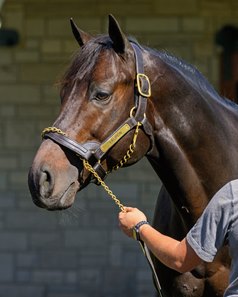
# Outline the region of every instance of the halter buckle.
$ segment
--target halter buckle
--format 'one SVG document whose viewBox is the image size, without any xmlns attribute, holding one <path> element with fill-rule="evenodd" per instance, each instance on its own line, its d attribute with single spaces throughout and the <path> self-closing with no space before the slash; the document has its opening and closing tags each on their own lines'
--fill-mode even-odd
<svg viewBox="0 0 238 297">
<path fill-rule="evenodd" d="M 136 77 L 137 86 L 139 94 L 144 97 L 151 97 L 151 87 L 149 78 L 144 74 L 142 73 L 138 73 Z"/>
</svg>

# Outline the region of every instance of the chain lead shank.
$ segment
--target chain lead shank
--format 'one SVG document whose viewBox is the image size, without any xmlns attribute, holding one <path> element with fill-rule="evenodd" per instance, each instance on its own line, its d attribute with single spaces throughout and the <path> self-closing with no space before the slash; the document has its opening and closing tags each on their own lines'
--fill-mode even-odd
<svg viewBox="0 0 238 297">
<path fill-rule="evenodd" d="M 83 159 L 83 164 L 86 169 L 93 174 L 93 175 L 104 189 L 107 193 L 112 199 L 119 208 L 120 210 L 124 212 L 125 211 L 124 206 L 116 196 L 109 188 L 96 172 L 93 168 L 89 163 L 87 160 Z"/>
</svg>

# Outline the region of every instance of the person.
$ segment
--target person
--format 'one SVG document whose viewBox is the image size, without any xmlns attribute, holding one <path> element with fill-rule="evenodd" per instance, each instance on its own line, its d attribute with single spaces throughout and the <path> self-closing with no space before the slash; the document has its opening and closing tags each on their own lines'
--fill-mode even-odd
<svg viewBox="0 0 238 297">
<path fill-rule="evenodd" d="M 229 182 L 222 187 L 214 196 L 210 201 L 203 213 L 196 223 L 191 229 L 183 240 L 178 241 L 161 233 L 153 228 L 147 221 L 146 215 L 137 208 L 125 207 L 124 211 L 119 213 L 119 225 L 122 230 L 127 236 L 132 237 L 134 233 L 137 238 L 143 241 L 154 255 L 165 265 L 181 273 L 187 272 L 199 265 L 201 261 L 212 262 L 219 248 L 227 243 L 229 247 L 229 251 L 231 258 L 231 266 L 229 284 L 224 294 L 224 297 L 238 296 L 238 179 Z"/>
</svg>

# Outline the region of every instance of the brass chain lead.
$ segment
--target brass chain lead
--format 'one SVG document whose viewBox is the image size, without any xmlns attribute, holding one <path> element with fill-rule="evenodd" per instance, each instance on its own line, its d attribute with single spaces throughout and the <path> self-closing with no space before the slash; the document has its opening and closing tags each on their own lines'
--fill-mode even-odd
<svg viewBox="0 0 238 297">
<path fill-rule="evenodd" d="M 115 171 L 124 166 L 128 161 L 131 157 L 131 156 L 134 152 L 134 151 L 136 144 L 137 137 L 139 132 L 139 128 L 142 124 L 139 122 L 138 121 L 136 128 L 131 145 L 130 144 L 129 148 L 123 158 L 121 159 L 117 165 L 113 166 L 112 170 L 111 170 L 106 173 L 109 173 L 114 170 Z"/>
<path fill-rule="evenodd" d="M 121 202 L 100 177 L 87 160 L 83 159 L 83 164 L 86 169 L 93 174 L 93 175 L 104 189 L 107 193 L 112 199 L 119 208 L 121 211 L 125 211 L 124 205 Z M 137 137 L 139 132 L 139 128 L 142 124 L 139 122 L 138 121 L 137 125 L 133 138 L 132 144 L 129 147 L 125 155 L 119 163 L 112 168 L 112 170 L 117 170 L 126 164 L 131 157 L 131 156 L 134 151 L 136 144 Z M 107 172 L 108 173 L 111 171 Z"/>
<path fill-rule="evenodd" d="M 109 188 L 106 184 L 100 177 L 89 163 L 87 160 L 83 159 L 83 164 L 86 169 L 93 174 L 93 175 L 104 189 L 107 193 L 112 199 L 119 208 L 121 211 L 125 211 L 124 206 L 116 196 Z"/>
</svg>

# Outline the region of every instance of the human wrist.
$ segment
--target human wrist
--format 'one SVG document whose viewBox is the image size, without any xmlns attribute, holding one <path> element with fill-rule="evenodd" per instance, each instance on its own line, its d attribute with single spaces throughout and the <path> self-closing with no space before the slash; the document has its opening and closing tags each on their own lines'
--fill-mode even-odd
<svg viewBox="0 0 238 297">
<path fill-rule="evenodd" d="M 148 222 L 147 224 L 143 224 L 139 229 L 139 233 L 142 234 L 146 228 L 150 227 L 150 225 Z"/>
<path fill-rule="evenodd" d="M 147 236 L 148 229 L 152 228 L 153 227 L 149 224 L 144 224 L 146 225 L 142 225 L 139 230 L 139 235 L 141 240 L 144 241 L 145 241 L 145 239 Z"/>
<path fill-rule="evenodd" d="M 149 226 L 149 222 L 146 220 L 142 220 L 138 222 L 132 229 L 133 237 L 134 239 L 139 241 L 141 240 L 140 235 L 141 231 L 145 226 Z"/>
</svg>

